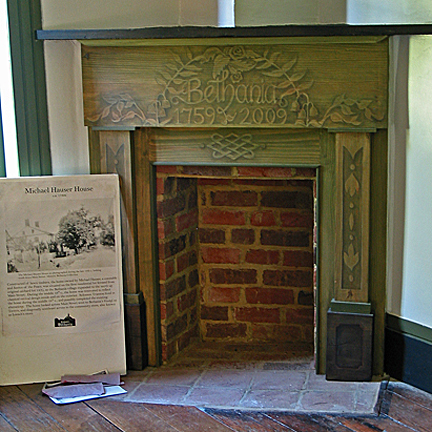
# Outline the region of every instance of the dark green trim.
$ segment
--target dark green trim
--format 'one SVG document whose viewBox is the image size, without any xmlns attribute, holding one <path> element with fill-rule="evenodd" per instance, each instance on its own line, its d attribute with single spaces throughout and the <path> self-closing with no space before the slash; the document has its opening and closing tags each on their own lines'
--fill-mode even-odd
<svg viewBox="0 0 432 432">
<path fill-rule="evenodd" d="M 42 40 L 76 40 L 129 39 L 161 39 L 184 38 L 214 38 L 273 37 L 304 37 L 309 36 L 313 37 L 328 36 L 384 36 L 426 34 L 432 34 L 432 25 L 428 24 L 377 25 L 324 24 L 312 25 L 293 25 L 242 27 L 203 27 L 199 26 L 163 27 L 157 27 L 126 29 L 41 30 L 37 32 L 37 37 Z"/>
<path fill-rule="evenodd" d="M 409 335 L 416 338 L 432 343 L 432 328 L 427 327 L 394 315 L 386 313 L 386 328 L 400 333 Z"/>
<path fill-rule="evenodd" d="M 7 0 L 10 31 L 12 67 L 16 117 L 17 136 L 20 171 L 21 175 L 48 175 L 52 173 L 51 164 L 47 108 L 43 43 L 35 39 L 35 31 L 41 28 L 41 13 L 40 0 Z"/>
<path fill-rule="evenodd" d="M 0 103 L 0 177 L 4 177 L 6 176 L 5 163 L 4 144 L 3 131 L 2 119 L 1 100 Z"/>
<path fill-rule="evenodd" d="M 342 312 L 354 314 L 371 314 L 371 303 L 349 302 L 339 301 L 332 299 L 330 306 L 330 310 L 333 312 Z"/>
<path fill-rule="evenodd" d="M 401 333 L 392 329 L 387 327 L 385 333 L 385 372 L 394 378 L 419 388 L 428 392 L 432 393 L 432 376 L 430 372 L 432 369 L 432 343 L 417 338 L 406 333 Z"/>
</svg>

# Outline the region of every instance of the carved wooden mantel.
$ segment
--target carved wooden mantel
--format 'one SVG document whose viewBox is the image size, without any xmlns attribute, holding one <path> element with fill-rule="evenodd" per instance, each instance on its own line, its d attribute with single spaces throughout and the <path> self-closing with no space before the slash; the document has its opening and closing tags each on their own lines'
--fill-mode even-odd
<svg viewBox="0 0 432 432">
<path fill-rule="evenodd" d="M 318 353 L 321 372 L 325 364 L 326 312 L 332 299 L 346 304 L 371 303 L 376 315 L 375 338 L 379 345 L 383 338 L 382 277 L 370 272 L 370 257 L 375 254 L 374 242 L 370 242 L 370 232 L 376 225 L 369 226 L 371 205 L 383 199 L 385 183 L 370 194 L 370 176 L 385 169 L 388 85 L 388 39 L 374 37 L 310 38 L 144 41 L 83 41 L 82 53 L 85 124 L 90 127 L 92 171 L 101 172 L 118 171 L 123 177 L 125 256 L 126 271 L 125 296 L 127 305 L 142 305 L 141 292 L 146 303 L 147 327 L 136 325 L 137 318 L 128 318 L 133 338 L 143 338 L 146 330 L 150 365 L 158 364 L 158 312 L 154 249 L 155 235 L 152 226 L 152 164 L 190 164 L 290 166 L 309 166 L 319 168 L 319 245 Z M 374 364 L 377 374 L 382 368 L 382 353 L 378 347 Z M 384 212 L 380 210 L 379 220 L 385 227 Z M 144 355 L 141 349 L 136 362 Z"/>
</svg>

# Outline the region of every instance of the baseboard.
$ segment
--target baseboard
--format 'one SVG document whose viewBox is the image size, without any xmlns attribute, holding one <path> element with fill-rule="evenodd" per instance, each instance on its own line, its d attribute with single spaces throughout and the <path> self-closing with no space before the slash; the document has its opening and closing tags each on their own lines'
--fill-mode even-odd
<svg viewBox="0 0 432 432">
<path fill-rule="evenodd" d="M 385 370 L 391 377 L 414 386 L 425 391 L 432 393 L 432 375 L 430 372 L 432 369 L 432 343 L 429 339 L 429 329 L 395 316 L 387 315 L 385 339 Z M 411 335 L 408 331 L 412 331 Z"/>
</svg>

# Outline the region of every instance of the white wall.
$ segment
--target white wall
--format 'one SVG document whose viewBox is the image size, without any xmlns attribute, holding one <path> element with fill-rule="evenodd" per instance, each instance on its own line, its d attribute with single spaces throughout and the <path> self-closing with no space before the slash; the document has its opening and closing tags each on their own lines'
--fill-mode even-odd
<svg viewBox="0 0 432 432">
<path fill-rule="evenodd" d="M 273 25 L 296 24 L 342 23 L 346 21 L 346 0 L 306 0 L 302 1 L 294 0 L 235 0 L 235 18 L 237 26 L 256 26 Z"/>
<path fill-rule="evenodd" d="M 347 22 L 352 24 L 356 23 L 361 24 L 392 24 L 415 23 L 428 23 L 432 22 L 432 2 L 429 0 L 347 0 Z"/>
<path fill-rule="evenodd" d="M 80 174 L 87 174 L 89 170 L 89 161 L 87 139 L 87 130 L 84 126 L 84 117 L 83 112 L 80 44 L 75 41 L 47 41 L 45 45 L 45 56 L 50 137 L 53 174 L 57 175 Z"/>
<path fill-rule="evenodd" d="M 431 221 L 432 209 L 432 109 L 432 36 L 417 36 L 410 39 L 409 97 L 409 134 L 407 146 L 406 181 L 406 206 L 403 275 L 401 302 L 399 314 L 403 317 L 432 328 L 432 225 Z"/>
</svg>

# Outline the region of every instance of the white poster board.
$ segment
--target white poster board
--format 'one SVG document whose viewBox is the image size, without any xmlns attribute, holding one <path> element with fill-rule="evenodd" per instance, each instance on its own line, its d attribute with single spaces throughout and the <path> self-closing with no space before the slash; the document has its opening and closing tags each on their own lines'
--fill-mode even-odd
<svg viewBox="0 0 432 432">
<path fill-rule="evenodd" d="M 0 347 L 0 385 L 17 384 L 57 380 L 64 374 L 90 374 L 103 370 L 126 373 L 121 254 L 120 209 L 119 179 L 117 175 L 60 176 L 0 179 L 0 308 L 1 316 Z"/>
</svg>

